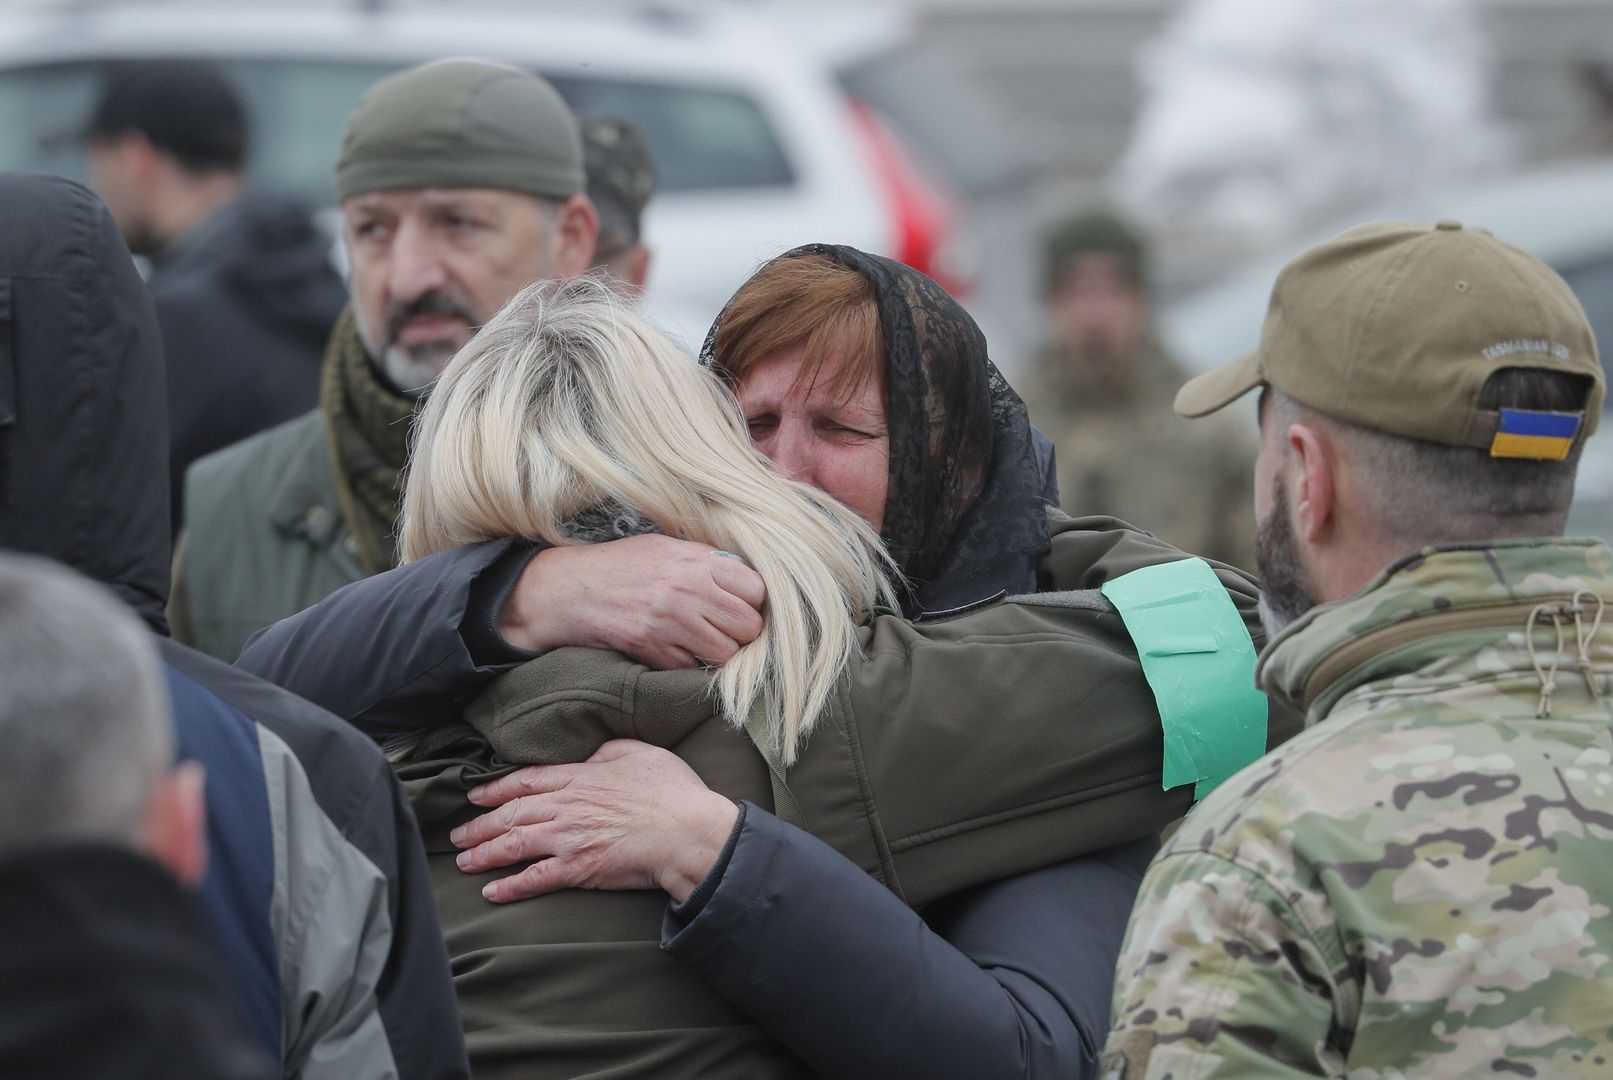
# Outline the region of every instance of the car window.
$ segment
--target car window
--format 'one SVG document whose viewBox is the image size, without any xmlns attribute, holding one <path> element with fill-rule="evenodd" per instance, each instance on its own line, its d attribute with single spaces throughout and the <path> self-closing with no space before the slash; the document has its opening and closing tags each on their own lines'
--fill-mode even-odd
<svg viewBox="0 0 1613 1080">
<path fill-rule="evenodd" d="M 616 115 L 634 122 L 644 133 L 657 169 L 657 190 L 670 192 L 788 185 L 795 175 L 766 114 L 750 96 L 732 89 L 565 75 L 551 79 L 577 112 Z M 295 195 L 322 206 L 334 202 L 332 174 L 343 125 L 358 96 L 382 75 L 404 65 L 353 61 L 242 59 L 218 63 L 243 95 L 253 129 L 251 168 L 256 186 Z M 94 103 L 106 62 L 82 61 L 0 70 L 0 168 L 49 172 L 84 180 L 86 166 L 76 136 Z"/>
<path fill-rule="evenodd" d="M 730 90 L 568 75 L 548 77 L 577 113 L 617 116 L 631 121 L 644 133 L 656 170 L 658 191 L 680 191 L 788 185 L 796 178 L 764 113 L 749 96 Z"/>
<path fill-rule="evenodd" d="M 363 90 L 394 66 L 383 64 L 335 63 L 288 61 L 233 61 L 218 65 L 244 98 L 252 133 L 250 166 L 256 186 L 291 194 L 317 204 L 334 203 L 332 172 L 346 115 Z M 51 172 L 83 180 L 86 172 L 83 153 L 76 137 L 92 109 L 107 65 L 100 62 L 73 62 L 0 71 L 0 167 Z"/>
</svg>

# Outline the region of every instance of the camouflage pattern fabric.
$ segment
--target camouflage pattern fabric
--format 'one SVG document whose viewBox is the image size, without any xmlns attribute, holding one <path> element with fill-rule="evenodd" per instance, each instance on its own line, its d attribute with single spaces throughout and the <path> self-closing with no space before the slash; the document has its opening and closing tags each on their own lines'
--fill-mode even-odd
<svg viewBox="0 0 1613 1080">
<path fill-rule="evenodd" d="M 1556 540 L 1428 550 L 1399 563 L 1351 598 L 1310 611 L 1269 646 L 1258 668 L 1265 689 L 1305 710 L 1309 730 L 1229 780 L 1193 812 L 1153 864 L 1142 886 L 1118 967 L 1113 1022 L 1101 1073 L 1109 1078 L 1335 1076 L 1372 1080 L 1405 1077 L 1613 1077 L 1613 707 L 1613 620 L 1600 624 L 1601 599 L 1613 599 L 1613 551 L 1597 541 Z"/>
<path fill-rule="evenodd" d="M 1246 568 L 1254 566 L 1254 522 L 1251 479 L 1256 451 L 1248 418 L 1234 412 L 1188 421 L 1175 415 L 1171 402 L 1189 375 L 1151 338 L 1134 358 L 1129 382 L 1121 387 L 1082 373 L 1076 361 L 1054 350 L 1044 351 L 1015 383 L 1035 425 L 1056 444 L 1061 506 L 1072 515 L 1110 514 L 1152 532 L 1181 549 Z"/>
<path fill-rule="evenodd" d="M 614 246 L 627 246 L 640 240 L 642 213 L 654 190 L 655 173 L 643 135 L 629 121 L 609 116 L 585 116 L 579 118 L 587 180 L 587 193 L 601 218 L 600 230 Z"/>
</svg>

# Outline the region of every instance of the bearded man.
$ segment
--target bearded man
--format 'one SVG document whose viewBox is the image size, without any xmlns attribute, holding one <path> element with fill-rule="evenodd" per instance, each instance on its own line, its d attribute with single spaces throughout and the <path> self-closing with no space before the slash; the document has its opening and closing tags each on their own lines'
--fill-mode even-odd
<svg viewBox="0 0 1613 1080">
<path fill-rule="evenodd" d="M 251 633 L 317 602 L 341 586 L 395 566 L 394 531 L 413 416 L 424 393 L 459 349 L 514 294 L 533 281 L 568 278 L 591 268 L 598 220 L 585 191 L 583 151 L 576 120 L 552 86 L 531 72 L 485 62 L 456 59 L 429 63 L 383 78 L 362 97 L 348 123 L 335 176 L 351 268 L 350 301 L 326 346 L 319 409 L 199 461 L 186 476 L 186 527 L 176 559 L 170 615 L 177 637 L 230 662 Z"/>
<path fill-rule="evenodd" d="M 1298 257 L 1277 278 L 1259 351 L 1189 382 L 1174 403 L 1183 416 L 1205 416 L 1257 387 L 1262 393 L 1255 493 L 1267 644 L 1255 674 L 1270 696 L 1303 712 L 1309 730 L 1228 780 L 1190 815 L 1145 876 L 1121 957 L 1104 1076 L 1603 1076 L 1613 1061 L 1613 786 L 1610 697 L 1613 692 L 1613 626 L 1603 626 L 1603 602 L 1613 595 L 1613 553 L 1602 541 L 1563 538 L 1581 448 L 1600 416 L 1605 381 L 1586 316 L 1566 283 L 1540 261 L 1482 231 L 1445 223 L 1363 225 Z"/>
</svg>

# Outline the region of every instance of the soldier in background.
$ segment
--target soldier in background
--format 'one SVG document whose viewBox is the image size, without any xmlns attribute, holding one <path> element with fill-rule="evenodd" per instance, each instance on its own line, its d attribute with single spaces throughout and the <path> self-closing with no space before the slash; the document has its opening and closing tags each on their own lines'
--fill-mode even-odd
<svg viewBox="0 0 1613 1080">
<path fill-rule="evenodd" d="M 1072 515 L 1107 513 L 1154 532 L 1183 549 L 1247 567 L 1253 558 L 1249 481 L 1254 449 L 1238 417 L 1222 417 L 1198 427 L 1181 424 L 1171 413 L 1171 400 L 1188 376 L 1164 350 L 1152 328 L 1144 243 L 1118 217 L 1093 211 L 1062 221 L 1046 238 L 1044 257 L 1044 302 L 1051 330 L 1049 341 L 1020 388 L 1034 423 L 1055 442 L 1062 507 Z"/>
<path fill-rule="evenodd" d="M 595 207 L 599 221 L 593 268 L 604 271 L 628 287 L 630 294 L 641 295 L 645 286 L 652 254 L 642 237 L 642 213 L 654 190 L 655 174 L 646 143 L 638 129 L 626 120 L 603 116 L 579 117 L 578 123 L 583 145 L 587 194 Z"/>
<path fill-rule="evenodd" d="M 1613 740 L 1613 625 L 1603 625 L 1604 601 L 1613 596 L 1613 551 L 1600 541 L 1562 539 L 1580 453 L 1600 414 L 1605 385 L 1590 327 L 1568 286 L 1544 264 L 1482 231 L 1443 221 L 1438 226 L 1366 225 L 1301 255 L 1277 277 L 1260 351 L 1189 382 L 1175 402 L 1183 416 L 1204 416 L 1262 387 L 1256 491 L 1263 614 L 1271 637 L 1256 673 L 1265 690 L 1305 712 L 1308 731 L 1227 781 L 1191 814 L 1146 875 L 1120 960 L 1106 1075 L 1115 1077 L 1384 1076 L 1606 1076 L 1613 1064 Z"/>
</svg>

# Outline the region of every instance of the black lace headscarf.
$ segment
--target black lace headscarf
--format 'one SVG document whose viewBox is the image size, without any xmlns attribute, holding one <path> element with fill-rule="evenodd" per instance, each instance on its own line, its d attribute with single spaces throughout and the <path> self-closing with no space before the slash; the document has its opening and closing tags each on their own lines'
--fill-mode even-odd
<svg viewBox="0 0 1613 1080">
<path fill-rule="evenodd" d="M 872 284 L 886 349 L 885 370 L 890 467 L 882 537 L 907 579 L 903 605 L 909 616 L 971 604 L 1003 592 L 1035 591 L 1035 563 L 1049 547 L 1040 467 L 1025 406 L 989 358 L 985 338 L 969 314 L 931 278 L 898 262 L 845 246 L 807 245 L 783 254 L 781 260 L 819 254 L 858 272 Z M 720 314 L 701 350 L 700 363 L 713 367 Z"/>
</svg>

